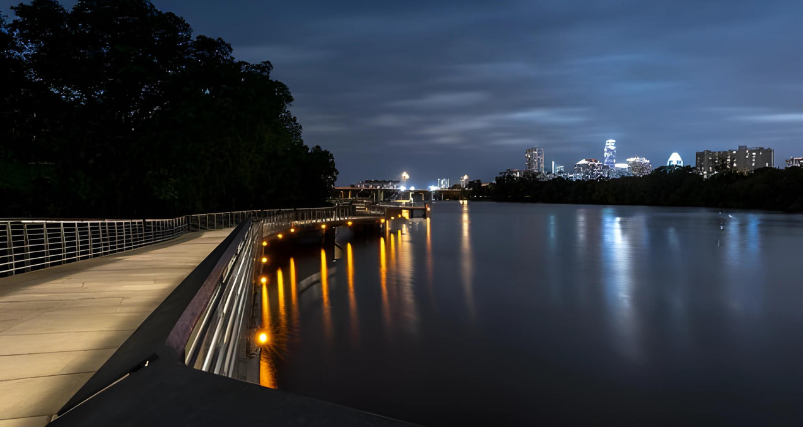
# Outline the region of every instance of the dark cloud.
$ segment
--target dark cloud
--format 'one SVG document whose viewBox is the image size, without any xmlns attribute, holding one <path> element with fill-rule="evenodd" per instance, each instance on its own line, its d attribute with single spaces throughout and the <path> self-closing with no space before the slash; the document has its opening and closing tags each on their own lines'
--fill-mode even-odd
<svg viewBox="0 0 803 427">
<path fill-rule="evenodd" d="M 761 145 L 775 147 L 777 164 L 792 155 L 803 156 L 803 59 L 799 48 L 803 35 L 803 2 L 797 0 L 757 1 L 625 1 L 621 0 L 543 1 L 360 2 L 305 1 L 287 2 L 155 0 L 156 7 L 183 15 L 198 34 L 222 37 L 234 45 L 236 57 L 250 61 L 270 60 L 275 65 L 275 77 L 287 83 L 296 97 L 293 110 L 304 127 L 305 140 L 333 151 L 341 174 L 340 185 L 368 178 L 390 178 L 407 170 L 417 186 L 429 185 L 438 177 L 456 178 L 463 174 L 489 181 L 503 169 L 523 167 L 526 147 L 544 146 L 547 160 L 570 166 L 583 157 L 601 157 L 605 139 L 617 138 L 619 157 L 646 156 L 659 165 L 677 150 L 688 164 L 694 162 L 694 150 L 734 148 L 738 145 Z"/>
</svg>

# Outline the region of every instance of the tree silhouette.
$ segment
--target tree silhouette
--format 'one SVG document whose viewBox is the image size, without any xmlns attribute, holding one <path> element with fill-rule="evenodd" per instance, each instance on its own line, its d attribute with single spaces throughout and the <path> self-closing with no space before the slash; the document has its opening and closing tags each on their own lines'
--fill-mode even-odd
<svg viewBox="0 0 803 427">
<path fill-rule="evenodd" d="M 0 21 L 1 70 L 5 83 L 0 91 L 0 137 L 3 141 L 1 155 L 0 196 L 13 202 L 3 206 L 2 215 L 117 217 L 167 216 L 198 212 L 322 205 L 337 175 L 331 152 L 305 146 L 301 127 L 289 109 L 293 99 L 286 85 L 271 78 L 271 62 L 253 64 L 235 60 L 231 46 L 221 39 L 192 35 L 191 26 L 175 14 L 159 11 L 147 0 L 81 0 L 69 11 L 53 0 L 35 0 L 12 7 L 17 19 Z"/>
</svg>

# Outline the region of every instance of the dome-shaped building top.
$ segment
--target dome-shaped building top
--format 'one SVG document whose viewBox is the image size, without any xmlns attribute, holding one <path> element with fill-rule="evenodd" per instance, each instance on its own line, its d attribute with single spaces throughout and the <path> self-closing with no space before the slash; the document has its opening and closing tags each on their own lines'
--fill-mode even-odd
<svg viewBox="0 0 803 427">
<path fill-rule="evenodd" d="M 683 161 L 679 154 L 677 152 L 673 152 L 669 158 L 667 164 L 667 166 L 683 166 Z"/>
</svg>

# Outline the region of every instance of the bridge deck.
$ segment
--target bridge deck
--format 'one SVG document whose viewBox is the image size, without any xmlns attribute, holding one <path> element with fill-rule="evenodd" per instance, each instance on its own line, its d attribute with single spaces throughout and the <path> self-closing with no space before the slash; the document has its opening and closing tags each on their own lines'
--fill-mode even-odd
<svg viewBox="0 0 803 427">
<path fill-rule="evenodd" d="M 0 279 L 0 427 L 44 426 L 49 420 L 113 353 L 178 284 L 230 233 L 231 229 L 186 234 L 172 241 L 118 254 Z"/>
</svg>

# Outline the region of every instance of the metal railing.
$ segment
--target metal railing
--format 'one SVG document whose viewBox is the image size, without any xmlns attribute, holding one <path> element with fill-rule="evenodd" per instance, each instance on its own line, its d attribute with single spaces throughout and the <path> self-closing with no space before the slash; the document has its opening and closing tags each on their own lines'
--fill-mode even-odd
<svg viewBox="0 0 803 427">
<path fill-rule="evenodd" d="M 7 276 L 53 266 L 130 250 L 172 239 L 187 232 L 188 225 L 186 216 L 172 219 L 136 220 L 58 220 L 44 219 L 0 220 L 0 277 Z"/>
<path fill-rule="evenodd" d="M 241 334 L 246 328 L 244 322 L 248 317 L 247 311 L 250 307 L 253 293 L 252 288 L 257 255 L 258 242 L 262 238 L 260 223 L 265 221 L 251 221 L 232 246 L 236 248 L 230 256 L 221 260 L 225 267 L 207 279 L 212 281 L 214 288 L 201 317 L 195 320 L 195 325 L 185 347 L 185 364 L 204 371 L 231 377 L 235 372 Z"/>
<path fill-rule="evenodd" d="M 259 220 L 263 226 L 263 232 L 268 233 L 297 224 L 344 220 L 358 216 L 355 206 L 350 204 L 321 208 L 254 210 L 190 215 L 171 219 L 117 220 L 94 219 L 84 220 L 34 219 L 16 219 L 0 220 L 0 277 L 9 276 L 63 264 L 112 254 L 166 241 L 192 231 L 221 229 L 234 227 L 244 220 L 251 218 Z M 376 208 L 366 214 L 380 215 L 384 208 Z M 366 210 L 359 213 L 365 216 Z"/>
<path fill-rule="evenodd" d="M 176 419 L 196 418 L 202 406 L 206 424 L 219 424 L 226 420 L 236 420 L 235 424 L 253 424 L 265 418 L 265 411 L 260 402 L 269 402 L 268 407 L 276 409 L 269 418 L 284 424 L 298 423 L 299 419 L 318 425 L 408 425 L 331 405 L 305 404 L 305 399 L 256 385 L 229 379 L 252 374 L 255 358 L 242 334 L 250 333 L 251 310 L 259 281 L 255 275 L 262 247 L 260 243 L 266 223 L 288 224 L 348 218 L 348 210 L 326 208 L 288 211 L 260 211 L 263 218 L 246 218 L 207 256 L 139 326 L 110 358 L 89 378 L 52 419 L 51 425 L 66 426 L 135 424 L 140 425 L 174 425 Z M 150 406 L 161 405 L 158 410 L 143 411 L 143 400 Z M 217 378 L 199 371 L 215 373 L 229 378 Z"/>
</svg>

